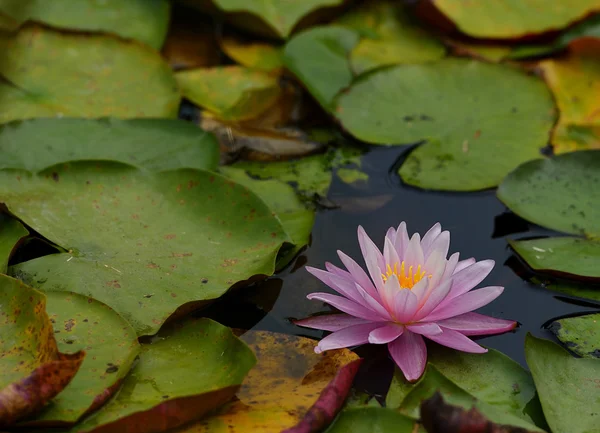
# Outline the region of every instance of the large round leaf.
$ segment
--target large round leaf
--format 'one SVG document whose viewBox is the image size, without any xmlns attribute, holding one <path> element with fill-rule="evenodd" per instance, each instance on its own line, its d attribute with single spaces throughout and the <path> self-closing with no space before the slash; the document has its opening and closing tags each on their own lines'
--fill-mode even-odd
<svg viewBox="0 0 600 433">
<path fill-rule="evenodd" d="M 181 170 L 149 174 L 120 164 L 100 163 L 77 163 L 51 169 L 37 176 L 18 171 L 1 172 L 0 193 L 2 200 L 12 212 L 37 231 L 70 252 L 41 257 L 15 266 L 11 272 L 45 291 L 74 291 L 104 302 L 128 320 L 140 335 L 155 333 L 164 321 L 179 307 L 190 302 L 214 299 L 224 294 L 231 285 L 257 274 L 270 275 L 273 271 L 275 258 L 282 243 L 289 240 L 281 225 L 270 209 L 248 189 L 213 173 L 194 170 Z"/>
<path fill-rule="evenodd" d="M 581 357 L 600 358 L 600 314 L 589 314 L 581 316 L 561 319 L 553 321 L 549 328 L 556 336 L 567 348 Z"/>
<path fill-rule="evenodd" d="M 19 221 L 4 214 L 0 214 L 0 273 L 6 274 L 8 262 L 18 242 L 23 238 L 29 234 L 29 232 Z"/>
<path fill-rule="evenodd" d="M 504 179 L 497 192 L 498 198 L 514 212 L 525 219 L 548 228 L 574 234 L 581 234 L 590 237 L 600 237 L 600 172 L 600 151 L 591 150 L 564 154 L 553 158 L 527 162 L 513 171 Z"/>
<path fill-rule="evenodd" d="M 74 2 L 70 0 L 28 0 L 26 4 L 19 0 L 0 0 L 0 11 L 20 23 L 30 20 L 45 23 L 54 27 L 77 30 L 113 33 L 125 38 L 137 39 L 156 49 L 160 48 L 166 36 L 169 20 L 169 4 L 167 0 L 129 0 L 125 2 L 118 0 L 105 0 L 101 2 L 94 0 L 78 0 Z"/>
<path fill-rule="evenodd" d="M 245 376 L 256 362 L 255 356 L 247 346 L 232 334 L 230 329 L 208 319 L 200 319 L 163 330 L 148 344 L 143 345 L 139 360 L 126 378 L 119 393 L 100 410 L 72 429 L 73 433 L 93 432 L 134 431 L 140 433 L 162 432 L 198 418 L 227 402 L 234 395 Z"/>
<path fill-rule="evenodd" d="M 166 119 L 133 119 L 129 120 L 111 119 L 92 120 L 82 119 L 35 119 L 16 122 L 0 126 L 0 168 L 19 169 L 37 172 L 57 164 L 79 160 L 111 160 L 125 163 L 155 171 L 183 168 L 192 168 L 214 170 L 219 164 L 219 148 L 215 138 L 189 122 Z"/>
<path fill-rule="evenodd" d="M 550 93 L 541 81 L 508 67 L 458 59 L 449 59 L 422 65 L 403 65 L 375 72 L 356 83 L 338 99 L 337 116 L 348 131 L 361 140 L 376 144 L 410 144 L 424 140 L 428 141 L 413 151 L 400 169 L 400 175 L 406 183 L 424 188 L 465 191 L 482 189 L 496 186 L 505 175 L 522 162 L 539 157 L 539 149 L 546 145 L 553 122 L 553 104 Z"/>
<path fill-rule="evenodd" d="M 69 34 L 34 26 L 25 26 L 15 35 L 0 34 L 0 49 L 3 55 L 3 61 L 0 65 L 0 73 L 10 84 L 2 83 L 0 89 L 2 93 L 0 117 L 1 123 L 16 119 L 53 116 L 96 117 L 110 116 L 127 118 L 140 117 L 176 117 L 180 97 L 170 69 L 157 52 L 138 43 L 127 42 L 114 37 Z"/>
<path fill-rule="evenodd" d="M 482 38 L 515 38 L 525 36 L 530 34 L 558 30 L 596 10 L 600 10 L 600 6 L 597 0 L 554 0 L 551 5 L 545 0 L 510 0 L 465 2 L 464 0 L 433 0 L 436 7 L 458 26 L 460 30 L 471 36 Z"/>
<path fill-rule="evenodd" d="M 525 350 L 526 360 L 532 374 L 542 405 L 546 419 L 553 433 L 594 433 L 598 431 L 598 407 L 600 407 L 600 389 L 597 382 L 600 372 L 600 361 L 593 359 L 576 359 L 558 345 L 548 340 L 538 339 L 528 333 L 525 343 Z"/>
<path fill-rule="evenodd" d="M 533 269 L 537 271 L 556 273 L 566 275 L 570 277 L 579 277 L 600 279 L 600 241 L 596 241 L 573 237 L 550 237 L 552 238 L 516 241 L 508 240 L 511 246 L 527 263 Z"/>
<path fill-rule="evenodd" d="M 39 414 L 34 419 L 28 420 L 28 425 L 32 425 L 76 422 L 81 416 L 98 408 L 112 396 L 128 373 L 140 348 L 135 331 L 127 322 L 106 305 L 87 297 L 67 292 L 47 292 L 47 311 L 54 328 L 55 336 L 59 350 L 66 353 L 84 349 L 87 355 L 77 374 L 67 387 Z"/>
</svg>

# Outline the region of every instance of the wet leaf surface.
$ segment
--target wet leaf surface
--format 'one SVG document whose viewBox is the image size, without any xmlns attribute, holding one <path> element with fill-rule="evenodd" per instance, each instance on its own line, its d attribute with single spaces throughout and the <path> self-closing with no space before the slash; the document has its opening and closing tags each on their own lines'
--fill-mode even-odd
<svg viewBox="0 0 600 433">
<path fill-rule="evenodd" d="M 353 76 L 348 60 L 348 56 L 359 41 L 359 36 L 358 32 L 339 26 L 328 26 L 326 27 L 317 27 L 300 33 L 292 38 L 286 45 L 284 51 L 284 62 L 286 67 L 299 79 L 309 92 L 326 111 L 334 111 L 334 99 L 337 94 L 351 84 Z"/>
<path fill-rule="evenodd" d="M 284 66 L 283 61 L 283 55 L 281 47 L 262 42 L 251 42 L 237 37 L 230 36 L 223 38 L 220 42 L 220 47 L 225 53 L 229 57 L 239 64 L 246 67 L 269 72 L 282 70 Z"/>
<path fill-rule="evenodd" d="M 598 383 L 598 379 L 600 372 L 600 362 L 596 359 L 579 359 L 575 358 L 555 343 L 548 340 L 540 339 L 528 334 L 526 338 L 525 347 L 526 360 L 532 374 L 539 395 L 546 419 L 553 433 L 592 433 L 598 430 L 598 413 L 597 409 L 600 405 L 600 387 Z"/>
<path fill-rule="evenodd" d="M 175 81 L 168 66 L 154 50 L 137 43 L 123 41 L 111 36 L 93 35 L 84 36 L 59 32 L 37 26 L 25 26 L 15 35 L 4 34 L 0 36 L 0 48 L 4 56 L 0 66 L 0 73 L 8 82 L 0 82 L 0 123 L 12 120 L 39 117 L 69 116 L 74 117 L 97 117 L 110 116 L 126 118 L 141 117 L 175 117 L 180 100 Z"/>
<path fill-rule="evenodd" d="M 600 303 L 600 286 L 578 284 L 570 282 L 560 281 L 562 282 L 552 282 L 543 284 L 544 288 L 553 291 L 564 294 L 569 296 L 587 299 Z"/>
<path fill-rule="evenodd" d="M 433 0 L 434 5 L 463 32 L 471 36 L 482 38 L 517 38 L 532 34 L 558 30 L 584 17 L 591 12 L 600 10 L 600 6 L 596 0 L 555 1 L 550 8 L 545 0 L 504 0 L 500 2 L 476 2 L 466 3 L 462 0 Z"/>
<path fill-rule="evenodd" d="M 136 0 L 124 2 L 117 0 L 107 0 L 100 2 L 93 0 L 86 0 L 74 2 L 67 0 L 54 0 L 49 2 L 44 0 L 29 0 L 25 2 L 18 0 L 0 0 L 0 12 L 9 16 L 21 24 L 27 21 L 34 21 L 47 24 L 53 27 L 62 29 L 112 33 L 125 38 L 136 39 L 156 49 L 161 47 L 166 35 L 169 22 L 170 6 L 168 0 Z"/>
<path fill-rule="evenodd" d="M 502 182 L 497 191 L 498 198 L 516 214 L 527 220 L 548 228 L 574 234 L 584 235 L 592 238 L 600 236 L 600 209 L 597 205 L 600 201 L 600 151 L 582 151 L 557 156 L 549 159 L 542 159 L 525 163 L 509 174 Z"/>
<path fill-rule="evenodd" d="M 0 214 L 0 273 L 6 273 L 9 260 L 18 243 L 30 233 L 19 221 L 4 214 Z"/>
<path fill-rule="evenodd" d="M 600 358 L 600 314 L 589 314 L 586 315 L 561 319 L 557 320 L 550 325 L 549 328 L 567 349 L 584 358 Z"/>
<path fill-rule="evenodd" d="M 98 408 L 112 397 L 129 371 L 140 349 L 135 331 L 127 322 L 106 305 L 87 297 L 67 292 L 47 292 L 47 311 L 54 328 L 54 334 L 59 350 L 66 353 L 82 350 L 86 351 L 86 357 L 77 374 L 65 389 L 42 411 L 33 419 L 28 420 L 25 424 L 29 426 L 50 426 L 65 423 L 74 423 L 84 415 Z"/>
<path fill-rule="evenodd" d="M 411 185 L 429 189 L 468 191 L 489 188 L 498 184 L 502 178 L 521 163 L 539 157 L 540 148 L 545 146 L 553 121 L 553 105 L 549 92 L 541 81 L 508 67 L 458 59 L 450 59 L 421 65 L 403 65 L 375 72 L 360 80 L 339 98 L 336 113 L 344 128 L 357 138 L 370 143 L 390 145 L 426 142 L 411 152 L 399 171 L 403 181 Z M 447 105 L 452 105 L 453 110 L 447 110 Z"/>
<path fill-rule="evenodd" d="M 257 275 L 269 275 L 273 273 L 275 259 L 281 245 L 289 239 L 281 225 L 270 209 L 256 196 L 244 187 L 216 174 L 198 170 L 176 170 L 157 174 L 145 173 L 120 164 L 83 162 L 49 169 L 38 176 L 14 171 L 2 173 L 2 198 L 10 210 L 46 237 L 72 252 L 46 256 L 23 263 L 11 268 L 12 273 L 45 291 L 72 291 L 90 296 L 108 305 L 130 322 L 139 335 L 154 334 L 166 319 L 181 306 L 189 303 L 210 300 L 222 295 L 235 283 Z"/>
<path fill-rule="evenodd" d="M 325 432 L 329 433 L 425 433 L 424 429 L 416 424 L 414 420 L 395 411 L 383 408 L 367 407 L 369 408 L 350 408 L 343 410 L 336 420 Z"/>
<path fill-rule="evenodd" d="M 168 327 L 152 339 L 151 343 L 142 345 L 140 358 L 129 375 L 125 378 L 121 391 L 100 410 L 72 429 L 73 433 L 93 432 L 98 433 L 125 431 L 132 433 L 156 433 L 180 426 L 192 420 L 197 419 L 231 399 L 246 375 L 255 364 L 256 359 L 251 350 L 232 333 L 230 329 L 208 319 L 199 319 Z"/>
<path fill-rule="evenodd" d="M 558 274 L 572 278 L 585 278 L 600 279 L 600 269 L 598 265 L 600 261 L 600 241 L 596 241 L 573 237 L 553 237 L 541 239 L 513 241 L 509 239 L 509 244 L 524 261 L 535 271 Z"/>
<path fill-rule="evenodd" d="M 71 355 L 60 353 L 55 340 L 52 325 L 45 310 L 46 302 L 45 296 L 39 292 L 8 276 L 0 275 L 0 323 L 2 327 L 2 333 L 0 337 L 0 357 L 2 364 L 0 371 L 0 427 L 6 427 L 38 411 L 65 388 L 77 372 L 85 356 L 85 352 L 78 352 Z"/>
<path fill-rule="evenodd" d="M 236 396 L 237 398 L 214 414 L 193 425 L 179 431 L 178 433 L 197 433 L 220 432 L 227 428 L 230 433 L 257 431 L 268 433 L 278 433 L 287 428 L 294 426 L 317 400 L 321 392 L 335 376 L 340 368 L 358 358 L 355 354 L 346 349 L 328 351 L 322 354 L 314 354 L 315 341 L 305 338 L 262 331 L 249 331 L 240 337 L 253 349 L 258 359 L 256 367 L 249 373 Z"/>
<path fill-rule="evenodd" d="M 560 117 L 552 138 L 555 153 L 562 153 L 585 149 L 600 148 L 600 39 L 593 39 L 581 39 L 571 43 L 567 57 L 545 60 L 539 64 L 545 78 L 553 93 L 560 111 Z"/>
<path fill-rule="evenodd" d="M 188 122 L 166 119 L 133 119 L 129 120 L 109 119 L 94 120 L 80 119 L 36 119 L 27 121 L 20 121 L 0 126 L 0 169 L 21 169 L 33 172 L 38 172 L 54 165 L 77 160 L 94 160 L 117 161 L 153 171 L 157 171 L 181 168 L 191 168 L 213 170 L 219 165 L 219 147 L 214 137 Z"/>
<path fill-rule="evenodd" d="M 187 99 L 211 112 L 220 119 L 230 121 L 237 121 L 251 119 L 257 117 L 275 103 L 280 94 L 280 89 L 277 77 L 264 72 L 238 66 L 225 66 L 212 68 L 188 70 L 176 73 L 176 78 L 182 93 Z"/>
</svg>

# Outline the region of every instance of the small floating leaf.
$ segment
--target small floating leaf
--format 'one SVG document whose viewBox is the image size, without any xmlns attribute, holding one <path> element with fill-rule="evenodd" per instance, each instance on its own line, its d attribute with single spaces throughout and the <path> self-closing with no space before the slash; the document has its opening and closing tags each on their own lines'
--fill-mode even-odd
<svg viewBox="0 0 600 433">
<path fill-rule="evenodd" d="M 589 314 L 581 316 L 573 317 L 556 320 L 548 327 L 563 344 L 568 349 L 578 355 L 585 358 L 600 358 L 600 314 Z"/>
</svg>

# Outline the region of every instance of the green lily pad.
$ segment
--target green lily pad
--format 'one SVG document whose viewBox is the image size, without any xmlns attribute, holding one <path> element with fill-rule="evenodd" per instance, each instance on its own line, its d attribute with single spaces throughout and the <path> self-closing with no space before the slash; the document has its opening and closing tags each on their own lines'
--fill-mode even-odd
<svg viewBox="0 0 600 433">
<path fill-rule="evenodd" d="M 447 379 L 482 402 L 532 423 L 543 426 L 543 416 L 531 374 L 517 363 L 505 355 L 493 349 L 489 349 L 486 354 L 472 354 L 449 349 L 442 346 L 429 344 L 428 349 L 428 362 Z M 394 375 L 386 401 L 386 406 L 390 408 L 397 408 L 401 406 L 404 400 L 416 385 L 407 382 L 401 372 L 397 370 Z"/>
<path fill-rule="evenodd" d="M 549 328 L 563 344 L 570 350 L 581 357 L 596 358 L 600 358 L 600 314 L 590 314 L 586 315 L 561 319 L 553 321 Z"/>
<path fill-rule="evenodd" d="M 47 310 L 50 320 L 53 324 L 55 336 L 59 350 L 66 353 L 84 350 L 87 355 L 77 374 L 65 389 L 55 398 L 35 418 L 28 420 L 27 425 L 52 425 L 56 423 L 74 423 L 84 415 L 98 408 L 114 394 L 129 371 L 140 349 L 135 330 L 122 318 L 106 305 L 87 297 L 67 292 L 47 292 Z"/>
<path fill-rule="evenodd" d="M 545 0 L 504 0 L 500 2 L 476 2 L 465 4 L 463 0 L 433 0 L 434 5 L 463 32 L 470 36 L 481 38 L 516 38 L 538 33 L 559 30 L 595 11 L 600 9 L 597 0 L 557 0 L 550 8 Z"/>
<path fill-rule="evenodd" d="M 248 189 L 214 173 L 197 170 L 177 170 L 155 174 L 143 172 L 121 164 L 81 162 L 52 168 L 36 176 L 20 171 L 0 172 L 0 195 L 10 210 L 30 226 L 53 242 L 64 247 L 69 253 L 49 255 L 13 266 L 11 273 L 45 291 L 73 291 L 96 299 L 108 305 L 133 325 L 139 335 L 154 334 L 166 319 L 182 305 L 214 299 L 226 292 L 231 285 L 257 275 L 273 274 L 275 258 L 281 245 L 289 239 L 277 218 L 263 202 Z"/>
<path fill-rule="evenodd" d="M 249 41 L 240 38 L 226 37 L 221 40 L 220 45 L 225 54 L 239 64 L 246 67 L 268 72 L 281 70 L 284 66 L 283 61 L 283 53 L 281 47 L 261 42 Z"/>
<path fill-rule="evenodd" d="M 429 189 L 467 191 L 489 188 L 497 185 L 505 175 L 523 162 L 540 157 L 539 150 L 546 145 L 554 119 L 551 95 L 543 82 L 509 67 L 461 59 L 449 59 L 421 65 L 402 65 L 369 74 L 340 96 L 336 113 L 343 125 L 352 135 L 366 142 L 377 144 L 412 144 L 424 140 L 428 141 L 411 152 L 399 171 L 402 178 L 408 184 Z"/>
<path fill-rule="evenodd" d="M 89 432 L 101 427 L 103 431 L 124 431 L 133 426 L 139 431 L 162 432 L 198 418 L 222 405 L 232 398 L 246 375 L 255 364 L 256 358 L 250 349 L 233 334 L 230 329 L 208 319 L 201 319 L 163 330 L 148 344 L 142 345 L 140 358 L 129 375 L 125 379 L 120 392 L 100 410 L 76 426 L 70 431 L 80 433 Z"/>
<path fill-rule="evenodd" d="M 37 172 L 57 164 L 78 160 L 109 160 L 121 162 L 154 171 L 188 168 L 215 170 L 219 163 L 219 146 L 213 135 L 188 122 L 168 119 L 133 119 L 129 120 L 111 119 L 92 120 L 91 119 L 38 119 L 14 122 L 0 126 L 0 169 L 20 169 Z"/>
<path fill-rule="evenodd" d="M 170 6 L 168 0 L 136 0 L 124 2 L 117 0 L 107 0 L 100 2 L 96 0 L 79 0 L 75 2 L 68 0 L 30 0 L 25 4 L 19 0 L 0 0 L 0 11 L 21 24 L 27 21 L 34 21 L 44 23 L 57 28 L 95 32 L 104 32 L 116 34 L 124 38 L 136 39 L 147 44 L 155 49 L 160 49 L 167 33 L 170 13 Z"/>
<path fill-rule="evenodd" d="M 560 274 L 575 278 L 579 277 L 600 279 L 600 269 L 598 265 L 600 261 L 600 242 L 574 237 L 552 237 L 550 238 L 517 241 L 509 240 L 511 246 L 531 268 L 537 271 Z"/>
<path fill-rule="evenodd" d="M 179 72 L 175 75 L 183 96 L 198 105 L 208 110 L 222 120 L 233 121 L 248 120 L 256 117 L 272 106 L 280 95 L 280 89 L 277 77 L 270 75 L 265 72 L 237 66 L 225 66 L 219 67 L 189 70 Z"/>
<path fill-rule="evenodd" d="M 598 384 L 598 378 L 600 374 L 600 362 L 596 359 L 579 359 L 575 358 L 557 344 L 547 340 L 535 338 L 528 333 L 525 343 L 525 350 L 526 360 L 532 374 L 539 395 L 546 419 L 553 433 L 594 433 L 598 431 L 598 414 L 597 409 L 600 405 L 600 388 Z"/>
<path fill-rule="evenodd" d="M 362 39 L 352 50 L 350 54 L 350 62 L 353 70 L 357 75 L 382 66 L 409 63 L 422 63 L 443 58 L 446 50 L 443 44 L 421 27 L 409 14 L 401 3 L 390 1 L 369 1 L 336 20 L 336 24 L 348 27 L 360 33 Z"/>
<path fill-rule="evenodd" d="M 495 423 L 524 428 L 528 431 L 543 431 L 543 430 L 515 415 L 513 411 L 501 406 L 489 404 L 478 399 L 454 383 L 439 372 L 433 365 L 429 364 L 426 372 L 424 376 L 405 397 L 397 411 L 403 414 L 416 419 L 420 417 L 419 409 L 422 402 L 431 397 L 437 392 L 441 393 L 447 403 L 458 406 L 468 410 L 474 407 L 482 414 L 491 421 Z"/>
<path fill-rule="evenodd" d="M 0 73 L 9 83 L 3 82 L 0 87 L 3 96 L 1 104 L 0 123 L 21 119 L 56 116 L 87 117 L 173 117 L 177 115 L 180 98 L 171 70 L 156 51 L 135 42 L 127 42 L 111 36 L 69 34 L 34 26 L 24 26 L 17 34 L 0 34 L 0 48 L 5 59 L 0 65 Z"/>
<path fill-rule="evenodd" d="M 414 420 L 393 410 L 383 408 L 369 407 L 364 408 L 351 408 L 343 410 L 338 416 L 335 421 L 324 433 L 393 433 L 426 433 L 422 427 L 416 425 Z"/>
<path fill-rule="evenodd" d="M 516 214 L 532 222 L 551 229 L 573 234 L 578 234 L 593 238 L 600 236 L 600 209 L 597 205 L 600 201 L 600 151 L 591 150 L 564 154 L 552 158 L 526 162 L 510 173 L 502 182 L 497 191 L 498 198 Z"/>
<path fill-rule="evenodd" d="M 5 214 L 0 214 L 0 274 L 6 274 L 8 262 L 18 242 L 23 238 L 29 235 L 29 231 L 17 220 Z"/>
<path fill-rule="evenodd" d="M 544 288 L 556 292 L 570 296 L 594 301 L 600 303 L 600 286 L 584 285 L 565 282 L 552 282 L 544 284 Z"/>
<path fill-rule="evenodd" d="M 212 0 L 216 5 L 224 11 L 233 13 L 240 12 L 246 12 L 261 18 L 266 23 L 282 38 L 287 38 L 292 32 L 295 26 L 302 18 L 310 13 L 322 8 L 337 6 L 342 4 L 345 0 L 287 0 L 285 3 L 277 0 Z"/>
<path fill-rule="evenodd" d="M 302 32 L 292 38 L 286 45 L 284 49 L 284 62 L 287 68 L 294 73 L 316 100 L 328 111 L 334 111 L 334 99 L 337 94 L 351 84 L 353 76 L 348 59 L 349 54 L 359 41 L 359 36 L 358 32 L 340 26 L 315 27 Z"/>
</svg>

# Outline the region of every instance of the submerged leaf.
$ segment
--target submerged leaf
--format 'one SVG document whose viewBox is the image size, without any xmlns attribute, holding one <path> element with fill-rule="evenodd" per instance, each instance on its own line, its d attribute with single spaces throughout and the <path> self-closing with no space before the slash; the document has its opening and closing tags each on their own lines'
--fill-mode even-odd
<svg viewBox="0 0 600 433">
<path fill-rule="evenodd" d="M 600 315 L 599 313 L 561 319 L 552 322 L 549 328 L 563 344 L 563 345 L 576 354 L 585 358 L 600 358 Z"/>
</svg>

